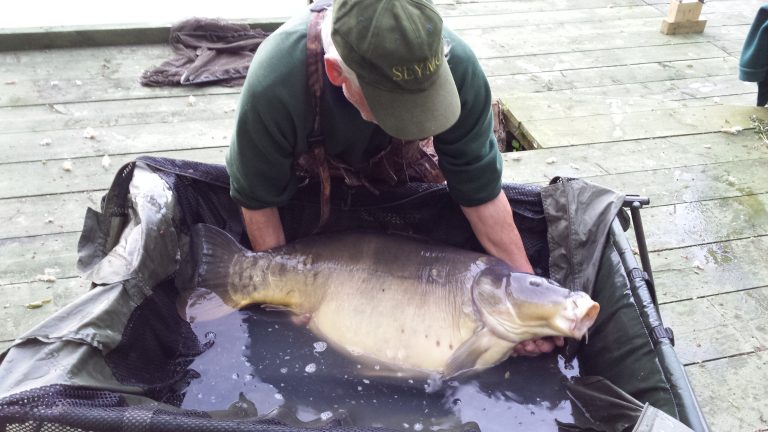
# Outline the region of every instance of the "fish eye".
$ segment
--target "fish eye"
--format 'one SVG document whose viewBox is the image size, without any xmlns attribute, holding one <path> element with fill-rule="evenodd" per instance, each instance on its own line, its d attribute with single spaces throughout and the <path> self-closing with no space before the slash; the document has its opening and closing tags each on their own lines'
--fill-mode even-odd
<svg viewBox="0 0 768 432">
<path fill-rule="evenodd" d="M 528 283 L 529 285 L 534 287 L 538 287 L 542 285 L 542 282 L 540 278 L 529 278 Z"/>
</svg>

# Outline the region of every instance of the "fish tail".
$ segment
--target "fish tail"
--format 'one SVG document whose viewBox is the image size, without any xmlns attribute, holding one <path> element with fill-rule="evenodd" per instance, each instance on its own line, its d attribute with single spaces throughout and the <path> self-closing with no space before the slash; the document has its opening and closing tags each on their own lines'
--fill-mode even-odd
<svg viewBox="0 0 768 432">
<path fill-rule="evenodd" d="M 243 255 L 248 252 L 237 241 L 224 231 L 210 225 L 198 224 L 192 228 L 190 235 L 190 253 L 191 263 L 195 269 L 192 284 L 192 288 L 209 290 L 218 296 L 230 306 L 237 307 L 237 303 L 232 297 L 230 291 L 231 265 L 237 256 Z"/>
</svg>

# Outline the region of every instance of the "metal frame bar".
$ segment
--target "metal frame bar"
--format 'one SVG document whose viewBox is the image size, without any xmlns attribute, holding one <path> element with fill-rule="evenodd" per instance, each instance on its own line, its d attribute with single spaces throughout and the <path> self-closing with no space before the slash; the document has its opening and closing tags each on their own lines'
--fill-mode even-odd
<svg viewBox="0 0 768 432">
<path fill-rule="evenodd" d="M 648 288 L 655 306 L 658 306 L 658 304 L 653 276 L 647 244 L 640 211 L 644 205 L 650 205 L 650 198 L 637 195 L 626 195 L 622 208 L 628 208 L 630 213 L 633 228 L 635 235 L 642 268 L 644 273 L 644 277 L 648 282 Z"/>
</svg>

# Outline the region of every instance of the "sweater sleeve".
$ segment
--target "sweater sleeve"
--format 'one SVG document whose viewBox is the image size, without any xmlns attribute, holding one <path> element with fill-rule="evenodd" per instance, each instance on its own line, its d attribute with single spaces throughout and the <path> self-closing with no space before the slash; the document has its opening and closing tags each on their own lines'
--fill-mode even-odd
<svg viewBox="0 0 768 432">
<path fill-rule="evenodd" d="M 493 121 L 491 109 L 491 93 L 489 85 L 476 57 L 467 44 L 452 32 L 446 30 L 447 42 L 450 46 L 448 53 L 448 63 L 458 90 L 461 104 L 461 110 L 457 122 L 446 131 L 435 136 L 435 146 L 440 167 L 447 181 L 451 195 L 462 206 L 474 206 L 483 204 L 495 198 L 501 190 L 502 159 L 493 132 Z"/>
<path fill-rule="evenodd" d="M 230 196 L 244 208 L 259 209 L 285 205 L 299 186 L 293 167 L 295 156 L 306 144 L 304 121 L 305 83 L 306 79 L 305 58 L 306 46 L 305 23 L 299 21 L 292 26 L 297 30 L 284 29 L 273 34 L 260 46 L 249 70 L 240 98 L 235 128 L 226 158 L 226 164 L 230 179 Z"/>
</svg>

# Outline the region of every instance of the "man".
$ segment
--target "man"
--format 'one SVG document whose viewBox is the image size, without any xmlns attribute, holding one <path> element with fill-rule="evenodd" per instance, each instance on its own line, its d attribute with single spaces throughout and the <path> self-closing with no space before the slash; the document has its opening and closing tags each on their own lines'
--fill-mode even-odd
<svg viewBox="0 0 768 432">
<path fill-rule="evenodd" d="M 368 163 L 384 161 L 384 167 L 422 164 L 416 168 L 429 167 L 431 161 L 423 158 L 433 147 L 438 157 L 434 170 L 420 169 L 421 177 L 445 178 L 451 195 L 460 205 L 475 234 L 488 253 L 506 261 L 518 271 L 532 272 L 507 199 L 501 189 L 501 159 L 492 130 L 491 95 L 487 80 L 470 48 L 455 34 L 444 28 L 438 12 L 426 0 L 336 0 L 331 11 L 316 6 L 314 12 L 291 19 L 262 43 L 255 56 L 242 92 L 236 129 L 226 161 L 231 180 L 231 195 L 241 206 L 246 230 L 254 250 L 264 250 L 285 244 L 285 237 L 277 209 L 288 201 L 301 181 L 296 166 L 313 154 L 317 173 L 328 175 L 328 161 L 345 173 L 375 172 Z M 526 341 L 515 348 L 518 354 L 534 355 L 564 344 L 561 339 Z M 406 156 L 388 165 L 386 159 L 397 151 Z M 389 170 L 389 176 L 411 179 L 407 171 L 397 174 Z M 358 184 L 372 183 L 361 174 Z M 313 66 L 315 56 L 321 64 Z"/>
</svg>

